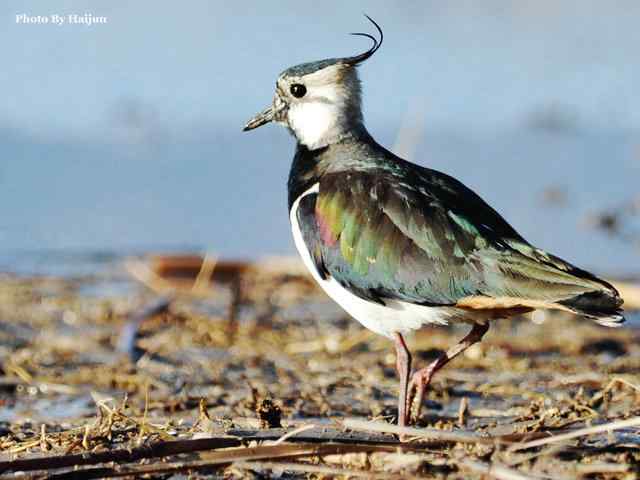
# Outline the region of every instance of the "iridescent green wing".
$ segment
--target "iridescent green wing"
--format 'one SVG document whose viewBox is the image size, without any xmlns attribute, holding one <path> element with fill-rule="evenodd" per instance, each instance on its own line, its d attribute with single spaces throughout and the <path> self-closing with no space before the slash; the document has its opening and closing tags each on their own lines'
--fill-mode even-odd
<svg viewBox="0 0 640 480">
<path fill-rule="evenodd" d="M 508 297 L 557 302 L 602 287 L 597 278 L 531 246 L 492 209 L 468 188 L 444 174 L 416 167 L 414 171 L 367 170 L 327 174 L 322 177 L 318 194 L 305 199 L 297 215 L 302 232 L 319 272 L 332 277 L 362 298 L 384 303 L 387 298 L 427 305 L 454 305 L 462 299 L 472 296 Z"/>
</svg>

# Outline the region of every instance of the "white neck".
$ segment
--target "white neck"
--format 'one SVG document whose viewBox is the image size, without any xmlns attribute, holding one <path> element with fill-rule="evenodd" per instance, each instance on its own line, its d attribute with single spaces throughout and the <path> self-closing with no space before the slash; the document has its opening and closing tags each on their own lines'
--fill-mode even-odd
<svg viewBox="0 0 640 480">
<path fill-rule="evenodd" d="M 311 149 L 321 148 L 338 140 L 345 132 L 348 127 L 345 123 L 343 116 L 337 107 L 331 103 L 320 101 L 308 101 L 292 105 L 288 113 L 288 120 L 289 126 L 300 143 Z"/>
</svg>

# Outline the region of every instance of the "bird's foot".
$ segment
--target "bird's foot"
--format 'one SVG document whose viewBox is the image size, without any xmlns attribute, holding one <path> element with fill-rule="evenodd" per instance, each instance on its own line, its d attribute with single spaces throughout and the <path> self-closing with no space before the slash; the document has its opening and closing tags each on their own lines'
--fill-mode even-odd
<svg viewBox="0 0 640 480">
<path fill-rule="evenodd" d="M 415 423 L 419 418 L 426 390 L 436 372 L 440 366 L 440 359 L 437 359 L 427 366 L 413 373 L 408 387 L 407 412 L 407 421 Z M 412 412 L 412 408 L 415 404 L 415 412 Z"/>
</svg>

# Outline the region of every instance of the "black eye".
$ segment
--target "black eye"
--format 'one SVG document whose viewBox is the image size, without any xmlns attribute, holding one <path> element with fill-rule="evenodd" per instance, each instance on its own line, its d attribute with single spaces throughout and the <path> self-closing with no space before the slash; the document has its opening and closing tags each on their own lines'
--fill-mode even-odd
<svg viewBox="0 0 640 480">
<path fill-rule="evenodd" d="M 302 84 L 292 84 L 290 87 L 290 91 L 293 96 L 297 98 L 301 98 L 305 95 L 307 91 L 306 87 Z"/>
</svg>

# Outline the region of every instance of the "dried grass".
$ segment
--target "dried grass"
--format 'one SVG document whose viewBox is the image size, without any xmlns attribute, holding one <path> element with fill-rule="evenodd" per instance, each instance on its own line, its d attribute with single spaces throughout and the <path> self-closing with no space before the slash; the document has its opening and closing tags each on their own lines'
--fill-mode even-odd
<svg viewBox="0 0 640 480">
<path fill-rule="evenodd" d="M 140 476 L 159 479 L 175 473 L 206 476 L 213 473 L 231 478 L 275 477 L 284 472 L 291 478 L 436 478 L 469 479 L 591 478 L 630 479 L 640 466 L 640 334 L 634 329 L 607 330 L 582 320 L 555 314 L 539 326 L 524 320 L 496 323 L 482 345 L 447 368 L 434 381 L 424 413 L 415 427 L 399 429 L 394 423 L 397 386 L 391 345 L 349 320 L 315 288 L 308 278 L 284 261 L 253 264 L 192 257 L 189 261 L 160 259 L 150 263 L 129 263 L 129 271 L 146 286 L 141 288 L 124 273 L 66 279 L 1 277 L 0 286 L 0 416 L 0 473 L 20 471 L 49 476 L 80 475 L 89 478 Z M 424 329 L 411 338 L 417 364 L 424 363 L 461 336 L 457 329 Z M 123 325 L 132 320 L 140 330 L 128 339 L 141 353 L 136 362 L 116 349 Z M 283 428 L 265 428 L 256 411 L 276 410 Z M 119 282 L 126 294 L 100 295 L 101 286 Z M 414 437 L 412 442 L 399 442 L 398 434 Z M 98 295 L 83 293 L 88 284 Z"/>
</svg>

